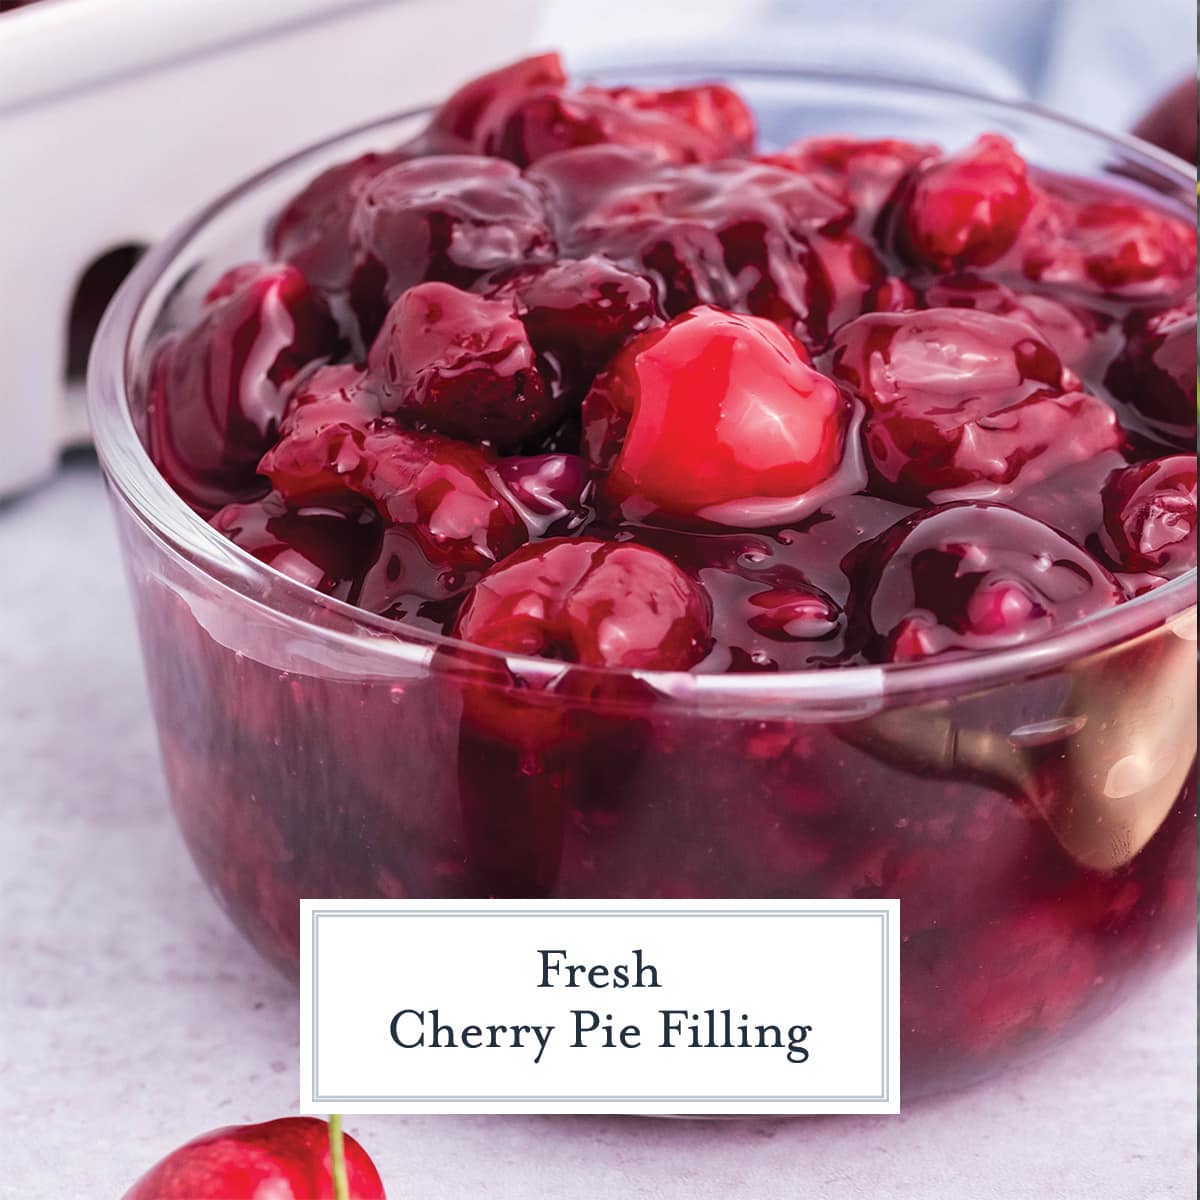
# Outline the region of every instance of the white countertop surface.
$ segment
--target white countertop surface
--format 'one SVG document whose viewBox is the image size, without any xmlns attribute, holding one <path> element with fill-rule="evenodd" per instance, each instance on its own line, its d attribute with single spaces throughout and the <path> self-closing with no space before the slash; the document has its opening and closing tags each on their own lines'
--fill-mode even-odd
<svg viewBox="0 0 1200 1200">
<path fill-rule="evenodd" d="M 0 1193 L 22 1200 L 115 1200 L 145 1167 L 178 1144 L 213 1126 L 287 1115 L 298 1102 L 298 1009 L 295 989 L 261 963 L 221 914 L 195 873 L 167 809 L 126 590 L 98 471 L 83 458 L 42 490 L 0 506 L 0 788 L 5 817 L 0 887 L 4 923 L 0 939 L 0 1120 L 7 1136 Z M 710 1122 L 585 1118 L 374 1118 L 349 1121 L 381 1168 L 392 1199 L 648 1197 L 667 1200 L 1172 1200 L 1196 1196 L 1196 987 L 1194 961 L 1183 960 L 1121 1010 L 1050 1058 L 963 1094 L 913 1106 L 899 1117 Z"/>
</svg>

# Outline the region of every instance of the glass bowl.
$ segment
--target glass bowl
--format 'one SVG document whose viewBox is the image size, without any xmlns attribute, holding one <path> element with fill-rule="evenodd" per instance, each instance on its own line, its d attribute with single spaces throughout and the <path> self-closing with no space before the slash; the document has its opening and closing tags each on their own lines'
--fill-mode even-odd
<svg viewBox="0 0 1200 1200">
<path fill-rule="evenodd" d="M 591 670 L 501 655 L 405 627 L 319 595 L 251 558 L 192 513 L 158 474 L 139 440 L 139 386 L 154 339 L 195 312 L 200 295 L 229 264 L 260 256 L 268 217 L 325 165 L 405 140 L 423 119 L 406 113 L 329 141 L 271 168 L 218 201 L 143 260 L 111 306 L 92 355 L 89 384 L 95 439 L 111 488 L 136 608 L 171 801 L 196 863 L 233 920 L 268 958 L 295 972 L 300 897 L 900 897 L 905 1098 L 963 1084 L 1052 1045 L 1146 979 L 1195 930 L 1195 572 L 1034 643 L 965 660 L 750 677 Z M 1073 175 L 1113 178 L 1184 214 L 1194 211 L 1194 182 L 1184 164 L 1133 140 L 1105 135 L 1030 107 L 878 78 L 709 66 L 615 70 L 601 78 L 651 85 L 718 77 L 740 88 L 756 109 L 767 145 L 830 131 L 960 144 L 987 128 L 1007 133 L 1033 162 Z"/>
</svg>

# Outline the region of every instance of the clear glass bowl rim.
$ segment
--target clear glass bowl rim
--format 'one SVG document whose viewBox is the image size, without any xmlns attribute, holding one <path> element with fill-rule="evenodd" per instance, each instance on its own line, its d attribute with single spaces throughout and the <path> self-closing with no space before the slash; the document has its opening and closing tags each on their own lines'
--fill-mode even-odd
<svg viewBox="0 0 1200 1200">
<path fill-rule="evenodd" d="M 386 619 L 319 593 L 264 564 L 222 536 L 184 503 L 154 466 L 135 429 L 129 401 L 131 383 L 137 376 L 133 339 L 145 305 L 160 279 L 211 221 L 278 175 L 347 142 L 429 113 L 428 106 L 383 116 L 319 141 L 273 163 L 218 196 L 149 250 L 119 289 L 101 323 L 89 359 L 87 386 L 89 412 L 97 453 L 111 487 L 154 539 L 247 604 L 264 606 L 274 617 L 301 626 L 306 636 L 338 642 L 407 667 L 430 664 L 436 651 L 454 650 L 476 662 L 490 660 L 529 679 L 559 675 L 564 665 L 488 649 Z M 776 707 L 781 700 L 823 708 L 867 699 L 975 692 L 1011 680 L 1044 674 L 1082 657 L 1128 642 L 1184 615 L 1195 602 L 1197 573 L 1194 568 L 1164 585 L 1023 645 L 950 660 L 755 674 L 717 674 L 589 668 L 588 674 L 639 679 L 660 694 L 702 710 L 711 707 L 727 716 L 729 705 Z M 1063 128 L 1142 161 L 1160 176 L 1172 177 L 1192 196 L 1196 177 L 1187 163 L 1133 136 L 1106 132 L 1034 104 L 908 79 L 875 74 L 725 62 L 634 64 L 593 66 L 588 77 L 745 78 L 768 82 L 819 85 L 861 93 L 878 103 L 887 92 L 946 100 Z M 326 610 L 339 627 L 315 623 L 304 614 Z"/>
</svg>

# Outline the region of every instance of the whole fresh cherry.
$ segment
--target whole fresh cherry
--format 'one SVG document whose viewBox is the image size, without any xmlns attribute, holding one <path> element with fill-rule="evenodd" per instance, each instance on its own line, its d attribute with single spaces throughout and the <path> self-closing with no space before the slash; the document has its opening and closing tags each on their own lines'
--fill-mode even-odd
<svg viewBox="0 0 1200 1200">
<path fill-rule="evenodd" d="M 853 405 L 833 381 L 817 372 L 800 342 L 771 322 L 702 306 L 630 342 L 595 383 L 584 404 L 585 455 L 604 476 L 602 496 L 629 516 L 655 516 L 665 523 L 698 521 L 746 527 L 780 525 L 811 509 L 821 496 L 855 491 L 862 481 L 850 432 Z"/>
<path fill-rule="evenodd" d="M 147 1172 L 125 1194 L 123 1200 L 373 1200 L 387 1200 L 381 1179 L 367 1152 L 352 1136 L 337 1134 L 342 1143 L 341 1162 L 335 1162 L 329 1123 L 313 1117 L 290 1117 L 254 1125 L 232 1126 L 213 1130 L 176 1149 Z M 341 1174 L 340 1189 L 335 1183 L 335 1170 Z"/>
</svg>

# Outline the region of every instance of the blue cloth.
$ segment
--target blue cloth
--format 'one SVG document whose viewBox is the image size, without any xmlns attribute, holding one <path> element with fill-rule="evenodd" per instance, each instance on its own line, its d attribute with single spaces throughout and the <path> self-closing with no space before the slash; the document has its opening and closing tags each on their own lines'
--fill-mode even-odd
<svg viewBox="0 0 1200 1200">
<path fill-rule="evenodd" d="M 1195 68 L 1196 10 L 1191 0 L 910 0 L 547 0 L 539 38 L 542 45 L 562 47 L 572 67 L 586 67 L 589 62 L 725 59 L 866 70 L 1034 100 L 1103 128 L 1127 129 L 1164 90 Z"/>
</svg>

